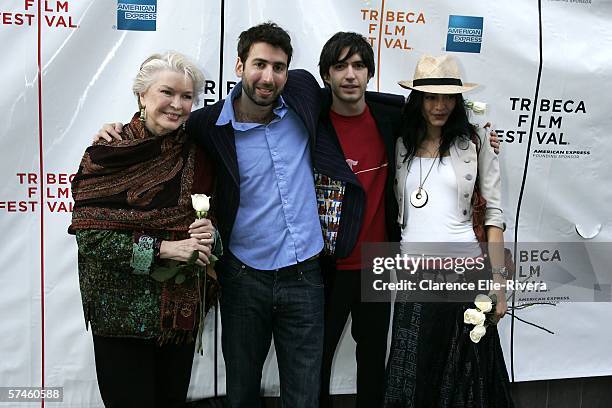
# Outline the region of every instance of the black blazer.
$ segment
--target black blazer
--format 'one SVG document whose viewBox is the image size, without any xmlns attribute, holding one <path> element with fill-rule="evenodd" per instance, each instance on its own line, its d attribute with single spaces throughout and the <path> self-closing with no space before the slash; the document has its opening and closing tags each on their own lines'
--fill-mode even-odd
<svg viewBox="0 0 612 408">
<path fill-rule="evenodd" d="M 211 212 L 216 220 L 224 245 L 229 245 L 232 230 L 239 205 L 240 195 L 240 181 L 235 143 L 234 131 L 231 125 L 217 126 L 216 124 L 224 103 L 224 99 L 213 105 L 205 107 L 192 112 L 186 125 L 188 134 L 207 151 L 216 163 L 217 173 L 217 179 Z M 282 95 L 287 105 L 293 109 L 303 122 L 309 134 L 311 151 L 316 142 L 316 134 L 322 99 L 318 82 L 310 73 L 304 70 L 290 70 Z M 241 82 L 236 85 L 241 90 Z"/>
<path fill-rule="evenodd" d="M 324 103 L 319 124 L 318 138 L 315 146 L 314 163 L 318 171 L 332 178 L 346 183 L 346 188 L 342 204 L 342 211 L 336 243 L 334 256 L 339 259 L 348 256 L 354 247 L 361 227 L 365 205 L 365 193 L 356 176 L 347 164 L 336 133 L 329 117 L 329 112 L 331 104 L 331 93 L 326 89 L 322 91 Z M 397 202 L 394 195 L 393 186 L 395 171 L 395 142 L 401 117 L 401 111 L 405 100 L 403 96 L 398 95 L 370 92 L 365 93 L 366 102 L 374 119 L 385 146 L 388 162 L 388 175 L 385 188 L 385 220 L 388 238 L 392 242 L 399 241 L 400 235 L 399 227 L 396 221 L 398 210 Z"/>
</svg>

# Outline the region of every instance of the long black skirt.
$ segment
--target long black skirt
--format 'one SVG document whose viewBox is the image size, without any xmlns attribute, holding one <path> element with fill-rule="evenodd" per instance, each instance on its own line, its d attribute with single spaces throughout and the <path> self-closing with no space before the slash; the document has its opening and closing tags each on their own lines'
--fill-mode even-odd
<svg viewBox="0 0 612 408">
<path fill-rule="evenodd" d="M 514 407 L 511 395 L 508 377 L 496 326 L 488 326 L 485 336 L 477 344 L 471 341 L 469 333 L 473 326 L 463 323 L 463 312 L 474 305 L 465 303 L 415 303 L 407 302 L 403 294 L 399 293 L 395 304 L 392 334 L 392 341 L 386 375 L 384 408 L 503 408 Z"/>
</svg>

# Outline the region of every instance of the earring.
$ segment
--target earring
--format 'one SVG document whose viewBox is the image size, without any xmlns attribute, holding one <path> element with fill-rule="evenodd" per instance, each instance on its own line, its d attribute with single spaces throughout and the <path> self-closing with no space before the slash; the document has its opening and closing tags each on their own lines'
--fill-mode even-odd
<svg viewBox="0 0 612 408">
<path fill-rule="evenodd" d="M 141 123 L 144 124 L 146 120 L 146 108 L 145 106 L 141 106 L 140 111 L 140 118 L 139 118 Z"/>
</svg>

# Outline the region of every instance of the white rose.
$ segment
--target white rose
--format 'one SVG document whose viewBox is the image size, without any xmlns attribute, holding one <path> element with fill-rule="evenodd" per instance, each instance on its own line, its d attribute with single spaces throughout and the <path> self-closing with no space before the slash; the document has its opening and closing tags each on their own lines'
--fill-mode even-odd
<svg viewBox="0 0 612 408">
<path fill-rule="evenodd" d="M 479 310 L 484 313 L 489 313 L 492 309 L 492 300 L 489 296 L 482 294 L 478 294 L 475 299 L 474 303 Z"/>
<path fill-rule="evenodd" d="M 472 110 L 473 110 L 475 114 L 483 114 L 485 113 L 487 108 L 487 104 L 483 102 L 478 102 L 474 101 L 473 103 Z"/>
<path fill-rule="evenodd" d="M 210 197 L 204 194 L 191 194 L 192 201 L 192 205 L 195 210 L 198 214 L 198 216 L 202 215 L 205 216 L 208 211 L 210 207 Z"/>
<path fill-rule="evenodd" d="M 470 332 L 470 338 L 474 343 L 478 343 L 481 339 L 486 333 L 486 329 L 484 325 L 476 325 Z"/>
<path fill-rule="evenodd" d="M 485 314 L 480 311 L 476 309 L 467 309 L 464 313 L 464 322 L 468 324 L 478 325 L 482 325 L 484 323 L 485 319 Z"/>
</svg>

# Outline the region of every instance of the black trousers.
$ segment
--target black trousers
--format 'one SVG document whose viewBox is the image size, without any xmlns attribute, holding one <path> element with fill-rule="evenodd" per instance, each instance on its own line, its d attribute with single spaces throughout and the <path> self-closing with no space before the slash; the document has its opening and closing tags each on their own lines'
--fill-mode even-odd
<svg viewBox="0 0 612 408">
<path fill-rule="evenodd" d="M 191 374 L 191 370 L 194 356 L 194 343 L 177 345 L 173 344 L 158 346 L 156 339 L 116 338 L 93 335 L 94 347 L 98 383 L 101 395 L 106 408 L 169 408 L 182 407 L 185 403 Z"/>
<path fill-rule="evenodd" d="M 356 408 L 378 408 L 382 406 L 384 390 L 385 362 L 390 313 L 390 302 L 383 303 L 361 302 L 361 270 L 337 270 L 333 268 L 326 268 L 324 276 L 326 285 L 324 349 L 322 368 L 322 381 L 320 407 L 326 408 L 331 406 L 330 389 L 330 382 L 332 366 L 334 355 L 350 312 L 352 319 L 352 325 L 351 334 L 356 343 L 357 383 L 357 389 Z"/>
</svg>

